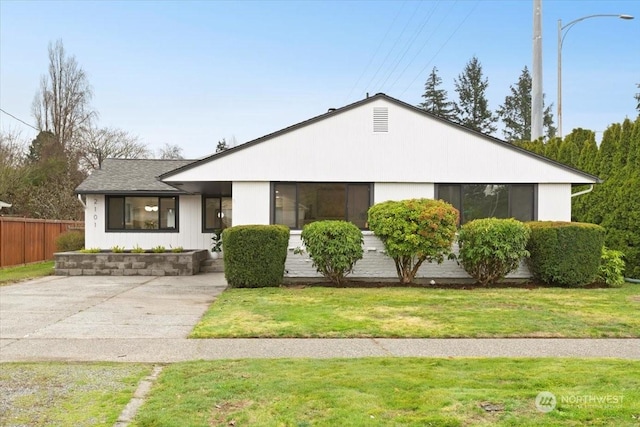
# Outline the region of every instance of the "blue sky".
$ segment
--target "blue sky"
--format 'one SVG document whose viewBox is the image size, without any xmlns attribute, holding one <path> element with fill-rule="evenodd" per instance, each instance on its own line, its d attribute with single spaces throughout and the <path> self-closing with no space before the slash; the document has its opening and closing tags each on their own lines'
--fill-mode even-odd
<svg viewBox="0 0 640 427">
<path fill-rule="evenodd" d="M 478 57 L 489 80 L 489 108 L 498 109 L 525 65 L 531 69 L 533 0 L 390 1 L 240 1 L 236 2 L 118 1 L 0 1 L 0 108 L 32 124 L 30 108 L 41 75 L 47 71 L 47 43 L 61 38 L 67 50 L 86 71 L 94 91 L 93 105 L 100 115 L 98 125 L 119 127 L 136 135 L 153 150 L 167 143 L 180 145 L 188 159 L 212 154 L 219 138 L 234 139 L 242 143 L 366 97 L 366 93 L 382 92 L 411 104 L 419 104 L 428 72 L 436 65 L 451 100 L 456 100 L 453 82 L 473 54 Z M 579 126 L 601 132 L 610 124 L 636 115 L 633 95 L 640 80 L 640 1 L 563 1 L 543 0 L 543 70 L 546 101 L 556 103 L 557 21 L 567 22 L 591 14 L 632 14 L 637 19 L 595 18 L 578 23 L 567 33 L 563 49 L 563 133 Z M 0 114 L 0 127 L 4 130 L 21 130 L 24 139 L 32 139 L 36 132 L 4 114 Z"/>
</svg>

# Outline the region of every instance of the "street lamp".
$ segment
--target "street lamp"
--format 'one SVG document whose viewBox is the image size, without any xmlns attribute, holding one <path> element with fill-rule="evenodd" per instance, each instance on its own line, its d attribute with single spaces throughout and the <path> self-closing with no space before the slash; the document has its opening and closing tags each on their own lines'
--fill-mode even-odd
<svg viewBox="0 0 640 427">
<path fill-rule="evenodd" d="M 562 49 L 564 38 L 570 29 L 577 23 L 587 19 L 599 17 L 614 17 L 627 20 L 631 20 L 635 18 L 631 15 L 621 14 L 596 14 L 582 17 L 572 21 L 563 26 L 560 18 L 558 21 L 558 31 L 557 36 L 558 40 L 557 55 L 558 55 L 557 62 L 557 73 L 558 77 L 557 88 L 557 105 L 558 127 L 558 136 L 562 139 L 562 78 L 561 74 L 562 70 Z"/>
</svg>

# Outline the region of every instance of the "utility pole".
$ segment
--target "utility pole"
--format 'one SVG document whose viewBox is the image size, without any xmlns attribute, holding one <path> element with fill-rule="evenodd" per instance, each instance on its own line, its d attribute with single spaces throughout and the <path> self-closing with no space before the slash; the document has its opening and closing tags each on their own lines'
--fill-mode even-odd
<svg viewBox="0 0 640 427">
<path fill-rule="evenodd" d="M 533 0 L 533 58 L 532 75 L 531 118 L 531 140 L 534 141 L 543 136 L 543 110 L 542 53 L 542 0 Z"/>
</svg>

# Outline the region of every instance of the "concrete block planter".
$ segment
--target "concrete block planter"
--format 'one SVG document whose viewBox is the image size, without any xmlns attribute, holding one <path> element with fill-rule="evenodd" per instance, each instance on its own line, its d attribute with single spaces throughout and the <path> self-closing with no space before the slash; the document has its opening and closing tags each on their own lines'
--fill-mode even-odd
<svg viewBox="0 0 640 427">
<path fill-rule="evenodd" d="M 209 258 L 209 250 L 193 250 L 176 253 L 171 252 L 159 253 L 133 253 L 129 252 L 117 253 L 106 251 L 97 253 L 63 252 L 54 254 L 56 275 L 69 276 L 95 275 L 110 276 L 134 275 L 145 276 L 185 276 L 200 273 L 200 263 Z"/>
</svg>

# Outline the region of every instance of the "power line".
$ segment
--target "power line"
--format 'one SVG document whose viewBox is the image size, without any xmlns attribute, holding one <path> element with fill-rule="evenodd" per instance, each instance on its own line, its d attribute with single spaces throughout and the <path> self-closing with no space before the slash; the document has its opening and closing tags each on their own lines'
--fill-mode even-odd
<svg viewBox="0 0 640 427">
<path fill-rule="evenodd" d="M 24 124 L 25 125 L 37 131 L 39 131 L 39 129 L 38 129 L 32 125 L 17 117 L 0 108 L 0 112 L 1 112 Z"/>
<path fill-rule="evenodd" d="M 372 87 L 372 84 L 378 75 L 378 74 L 387 61 L 387 60 L 391 54 L 395 49 L 403 35 L 413 18 L 421 4 L 418 2 L 416 7 L 413 13 L 409 18 L 402 30 L 396 39 L 393 45 L 376 71 L 374 75 L 366 86 L 366 88 Z"/>
<path fill-rule="evenodd" d="M 405 0 L 400 7 L 397 12 L 394 18 L 380 42 L 369 62 L 363 71 L 350 91 L 347 97 L 347 101 L 349 101 L 351 95 L 358 85 L 368 70 L 381 48 L 394 25 L 401 12 L 403 8 L 407 1 Z"/>
<path fill-rule="evenodd" d="M 380 85 L 380 88 L 384 91 L 385 86 L 388 81 L 414 44 L 416 40 L 422 33 L 433 15 L 438 7 L 439 3 L 434 3 L 434 7 L 429 11 L 428 11 L 423 19 L 423 23 L 407 43 L 406 47 L 393 67 L 384 80 Z"/>
<path fill-rule="evenodd" d="M 408 69 L 414 62 L 428 44 L 431 39 L 435 34 L 439 32 L 441 26 L 442 26 L 453 10 L 458 0 L 452 2 L 451 5 L 444 18 L 442 18 L 438 24 L 432 32 L 427 38 L 424 42 L 422 46 L 414 55 L 394 81 L 392 85 L 390 86 L 389 91 L 391 91 L 399 81 Z"/>
<path fill-rule="evenodd" d="M 402 96 L 412 85 L 425 71 L 434 59 L 435 59 L 448 43 L 451 39 L 458 31 L 466 21 L 471 15 L 477 6 L 480 0 L 477 0 L 474 6 L 447 39 L 443 44 L 427 63 L 423 68 L 409 84 L 405 90 L 399 95 Z"/>
</svg>

